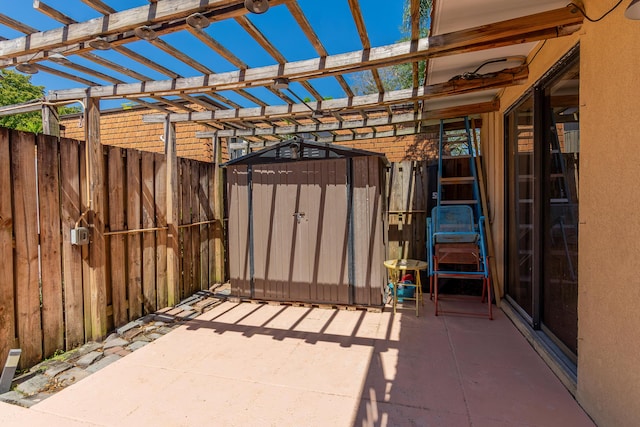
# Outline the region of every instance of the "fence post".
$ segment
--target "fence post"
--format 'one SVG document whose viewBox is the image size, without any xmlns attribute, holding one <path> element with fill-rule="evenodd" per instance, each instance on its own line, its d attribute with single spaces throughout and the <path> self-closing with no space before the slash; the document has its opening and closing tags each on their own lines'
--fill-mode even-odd
<svg viewBox="0 0 640 427">
<path fill-rule="evenodd" d="M 60 136 L 60 128 L 59 117 L 57 112 L 56 107 L 49 105 L 43 104 L 41 111 L 42 115 L 43 133 L 44 135 Z"/>
<path fill-rule="evenodd" d="M 178 183 L 177 162 L 175 132 L 175 125 L 170 122 L 169 116 L 167 116 L 164 129 L 164 135 L 166 162 L 166 175 L 167 183 L 166 188 L 167 218 L 166 218 L 168 230 L 167 231 L 167 297 L 169 306 L 173 306 L 179 302 L 179 276 L 180 278 L 179 263 L 178 204 Z"/>
<path fill-rule="evenodd" d="M 86 149 L 88 158 L 87 183 L 89 190 L 88 194 L 89 220 L 91 227 L 91 242 L 89 246 L 89 281 L 90 307 L 85 307 L 85 317 L 88 311 L 90 318 L 91 331 L 86 337 L 95 340 L 103 339 L 107 332 L 106 297 L 106 243 L 104 234 L 105 214 L 105 200 L 104 175 L 105 169 L 103 149 L 100 140 L 100 111 L 98 98 L 87 97 L 86 104 L 86 120 L 85 131 Z"/>
<path fill-rule="evenodd" d="M 222 160 L 221 151 L 221 141 L 217 135 L 212 138 L 214 170 L 213 183 L 213 190 L 209 193 L 213 195 L 213 205 L 214 219 L 217 221 L 213 224 L 214 232 L 214 280 L 215 283 L 222 283 L 225 279 L 224 235 L 224 210 L 222 170 L 219 166 Z"/>
</svg>

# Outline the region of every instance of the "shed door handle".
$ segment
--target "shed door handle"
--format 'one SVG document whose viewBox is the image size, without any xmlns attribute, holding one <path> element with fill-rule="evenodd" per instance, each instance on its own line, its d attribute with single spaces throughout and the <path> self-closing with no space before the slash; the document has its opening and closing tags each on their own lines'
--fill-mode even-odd
<svg viewBox="0 0 640 427">
<path fill-rule="evenodd" d="M 297 212 L 293 213 L 293 215 L 294 217 L 295 215 L 298 225 L 305 216 L 305 213 L 303 212 Z"/>
</svg>

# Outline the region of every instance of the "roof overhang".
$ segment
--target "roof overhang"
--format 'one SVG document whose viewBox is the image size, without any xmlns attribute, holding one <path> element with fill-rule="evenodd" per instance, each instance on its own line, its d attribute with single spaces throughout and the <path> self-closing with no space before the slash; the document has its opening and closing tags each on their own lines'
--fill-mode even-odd
<svg viewBox="0 0 640 427">
<path fill-rule="evenodd" d="M 470 28 L 492 25 L 499 22 L 537 14 L 567 6 L 567 0 L 438 0 L 433 2 L 435 7 L 433 13 L 431 35 L 437 36 Z M 477 71 L 479 73 L 490 73 L 505 68 L 523 64 L 538 42 L 520 43 L 480 51 L 469 52 L 429 59 L 428 72 L 426 84 L 431 85 L 446 82 L 453 78 Z M 485 91 L 456 97 L 451 102 L 458 102 L 462 104 L 467 104 L 471 102 L 488 102 L 494 100 L 498 95 L 501 89 L 492 89 Z"/>
</svg>

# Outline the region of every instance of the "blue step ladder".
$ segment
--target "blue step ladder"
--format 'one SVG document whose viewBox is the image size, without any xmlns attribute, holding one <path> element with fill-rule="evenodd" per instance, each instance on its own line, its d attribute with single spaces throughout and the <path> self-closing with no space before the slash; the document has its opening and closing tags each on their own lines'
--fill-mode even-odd
<svg viewBox="0 0 640 427">
<path fill-rule="evenodd" d="M 427 220 L 427 248 L 430 295 L 435 304 L 435 314 L 459 314 L 492 318 L 492 297 L 486 241 L 485 218 L 477 164 L 479 154 L 479 146 L 474 145 L 476 129 L 471 129 L 469 117 L 462 118 L 464 125 L 452 130 L 447 130 L 445 120 L 440 120 L 437 196 L 437 203 Z M 439 279 L 467 279 L 478 280 L 483 288 L 481 302 L 487 302 L 487 313 L 477 310 L 464 311 L 456 310 L 447 310 L 441 306 L 441 297 L 439 293 Z"/>
</svg>

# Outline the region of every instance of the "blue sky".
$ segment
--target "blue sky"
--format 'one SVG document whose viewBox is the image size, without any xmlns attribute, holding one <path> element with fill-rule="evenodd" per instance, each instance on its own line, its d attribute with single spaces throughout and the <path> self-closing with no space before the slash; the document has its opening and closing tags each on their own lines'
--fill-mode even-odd
<svg viewBox="0 0 640 427">
<path fill-rule="evenodd" d="M 298 2 L 327 51 L 331 54 L 360 50 L 362 47 L 346 0 L 299 0 Z M 263 15 L 247 15 L 285 57 L 289 61 L 308 59 L 318 56 L 285 6 L 275 6 Z M 359 0 L 372 47 L 396 43 L 402 36 L 400 30 L 404 0 Z M 205 31 L 230 50 L 251 67 L 270 65 L 276 62 L 233 20 L 213 23 Z M 161 37 L 165 41 L 187 52 L 198 61 L 217 73 L 234 70 L 234 66 L 203 45 L 200 41 L 186 32 L 180 32 Z M 31 0 L 4 0 L 2 13 L 42 31 L 62 26 L 57 22 L 33 9 Z M 186 77 L 201 74 L 195 70 L 144 41 L 136 41 L 125 46 L 145 56 Z M 87 6 L 79 0 L 48 0 L 47 3 L 77 21 L 83 21 L 100 16 L 97 12 Z M 169 77 L 145 67 L 114 51 L 93 51 L 98 55 L 143 74 L 152 79 L 165 79 Z M 80 83 L 41 72 L 32 77 L 32 83 L 44 86 L 48 90 L 82 87 Z M 314 79 L 311 84 L 325 97 L 340 98 L 346 96 L 334 78 Z M 120 10 L 148 4 L 147 0 L 103 0 L 111 7 Z M 132 79 L 76 56 L 69 58 L 75 62 L 104 72 L 128 82 Z M 266 89 L 256 88 L 248 91 L 269 103 L 283 103 Z M 233 92 L 223 92 L 222 95 L 246 107 L 255 106 L 251 102 Z M 47 61 L 46 66 L 72 72 L 102 85 L 109 83 L 90 76 L 86 76 Z M 9 38 L 19 37 L 23 34 L 0 25 L 0 35 Z M 301 97 L 311 96 L 299 85 L 293 85 L 292 89 Z M 103 106 L 110 107 L 115 105 L 111 102 Z"/>
</svg>

